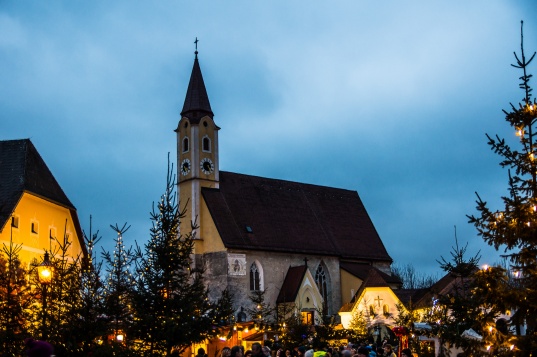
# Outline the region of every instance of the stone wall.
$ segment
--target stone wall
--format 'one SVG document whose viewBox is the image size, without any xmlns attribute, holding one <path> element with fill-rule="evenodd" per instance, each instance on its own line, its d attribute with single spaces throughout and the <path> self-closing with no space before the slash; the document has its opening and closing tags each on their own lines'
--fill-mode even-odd
<svg viewBox="0 0 537 357">
<path fill-rule="evenodd" d="M 332 315 L 337 313 L 341 305 L 341 286 L 339 264 L 338 258 L 333 257 L 307 256 L 303 254 L 297 254 L 251 251 L 230 250 L 226 252 L 207 253 L 203 255 L 205 270 L 204 275 L 210 291 L 210 299 L 213 300 L 219 297 L 222 290 L 228 287 L 235 297 L 236 312 L 240 311 L 241 306 L 245 309 L 253 307 L 249 298 L 250 290 L 250 267 L 256 261 L 262 272 L 262 288 L 266 290 L 265 300 L 275 308 L 275 303 L 289 267 L 304 265 L 304 258 L 308 258 L 307 265 L 314 278 L 318 266 L 322 260 L 329 278 L 329 308 L 328 313 Z"/>
</svg>

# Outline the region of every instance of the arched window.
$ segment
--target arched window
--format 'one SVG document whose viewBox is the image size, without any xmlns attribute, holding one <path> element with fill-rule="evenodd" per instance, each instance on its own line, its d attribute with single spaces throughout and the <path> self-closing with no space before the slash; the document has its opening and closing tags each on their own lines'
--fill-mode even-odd
<svg viewBox="0 0 537 357">
<path fill-rule="evenodd" d="M 255 262 L 251 265 L 250 270 L 250 290 L 253 291 L 260 291 L 261 289 L 261 278 L 260 271 L 256 263 Z"/>
<path fill-rule="evenodd" d="M 370 317 L 374 317 L 376 315 L 375 313 L 375 309 L 373 305 L 369 305 L 369 315 Z"/>
<path fill-rule="evenodd" d="M 202 151 L 205 152 L 211 152 L 211 141 L 209 137 L 208 136 L 204 136 L 202 140 Z"/>
<path fill-rule="evenodd" d="M 183 140 L 183 146 L 182 150 L 184 152 L 182 153 L 190 151 L 189 150 L 189 141 L 188 137 L 184 137 Z"/>
<path fill-rule="evenodd" d="M 386 303 L 384 306 L 383 304 L 383 315 L 388 316 L 390 314 L 389 311 L 389 307 Z"/>
<path fill-rule="evenodd" d="M 317 268 L 315 275 L 315 280 L 320 293 L 323 298 L 324 302 L 323 307 L 323 312 L 326 316 L 328 313 L 328 302 L 329 304 L 328 295 L 328 288 L 329 286 L 328 281 L 328 277 L 323 266 L 324 264 L 321 262 Z"/>
</svg>

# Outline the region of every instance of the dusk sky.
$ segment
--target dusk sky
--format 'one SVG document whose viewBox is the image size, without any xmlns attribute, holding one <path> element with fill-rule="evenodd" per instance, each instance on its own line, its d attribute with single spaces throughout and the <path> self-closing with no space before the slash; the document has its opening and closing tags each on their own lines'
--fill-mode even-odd
<svg viewBox="0 0 537 357">
<path fill-rule="evenodd" d="M 90 214 L 106 249 L 113 249 L 114 231 L 108 226 L 127 222 L 132 226 L 125 236 L 126 244 L 145 243 L 149 237 L 151 203 L 158 201 L 165 188 L 168 152 L 175 165 L 176 137 L 174 131 L 178 123 L 194 59 L 194 39 L 198 38 L 199 61 L 219 132 L 221 170 L 358 191 L 373 222 L 391 257 L 400 265 L 411 263 L 418 271 L 441 274 L 436 259 L 449 258 L 456 231 L 460 246 L 468 243 L 468 256 L 481 250 L 482 264 L 498 262 L 498 253 L 484 243 L 465 215 L 476 214 L 475 191 L 495 208 L 501 208 L 499 196 L 507 194 L 507 172 L 498 165 L 500 159 L 487 145 L 486 133 L 515 141 L 514 131 L 506 124 L 502 110 L 524 98 L 518 86 L 521 71 L 513 68 L 513 51 L 520 52 L 520 20 L 524 20 L 525 51 L 528 56 L 537 50 L 537 0 L 414 1 L 278 1 L 10 1 L 0 0 L 0 140 L 30 138 L 77 210 L 83 229 L 89 231 Z M 537 60 L 529 68 L 537 76 Z M 530 83 L 537 88 L 536 76 Z"/>
</svg>

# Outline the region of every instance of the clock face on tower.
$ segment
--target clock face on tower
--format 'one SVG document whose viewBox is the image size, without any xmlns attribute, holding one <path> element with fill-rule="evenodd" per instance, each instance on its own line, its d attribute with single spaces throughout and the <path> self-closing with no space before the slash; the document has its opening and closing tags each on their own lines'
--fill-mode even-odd
<svg viewBox="0 0 537 357">
<path fill-rule="evenodd" d="M 189 159 L 187 158 L 186 158 L 182 161 L 181 166 L 181 174 L 184 176 L 188 175 L 191 169 L 191 164 Z"/>
<path fill-rule="evenodd" d="M 200 167 L 203 173 L 207 175 L 211 174 L 212 173 L 214 169 L 214 165 L 212 161 L 208 158 L 203 158 L 200 163 Z"/>
</svg>

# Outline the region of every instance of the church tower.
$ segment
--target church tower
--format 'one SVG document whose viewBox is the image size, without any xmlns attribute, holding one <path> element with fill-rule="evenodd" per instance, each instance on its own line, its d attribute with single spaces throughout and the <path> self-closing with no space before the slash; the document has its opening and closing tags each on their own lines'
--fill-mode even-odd
<svg viewBox="0 0 537 357">
<path fill-rule="evenodd" d="M 218 188 L 219 178 L 218 133 L 219 127 L 215 124 L 209 100 L 202 75 L 198 59 L 198 53 L 196 49 L 194 63 L 179 123 L 176 130 L 177 140 L 177 170 L 178 190 L 181 210 L 186 205 L 186 217 L 181 220 L 181 232 L 185 234 L 190 232 L 190 222 L 196 221 L 199 227 L 201 220 L 202 208 L 201 187 L 207 187 Z M 196 229 L 196 238 L 203 239 L 203 230 Z"/>
</svg>

